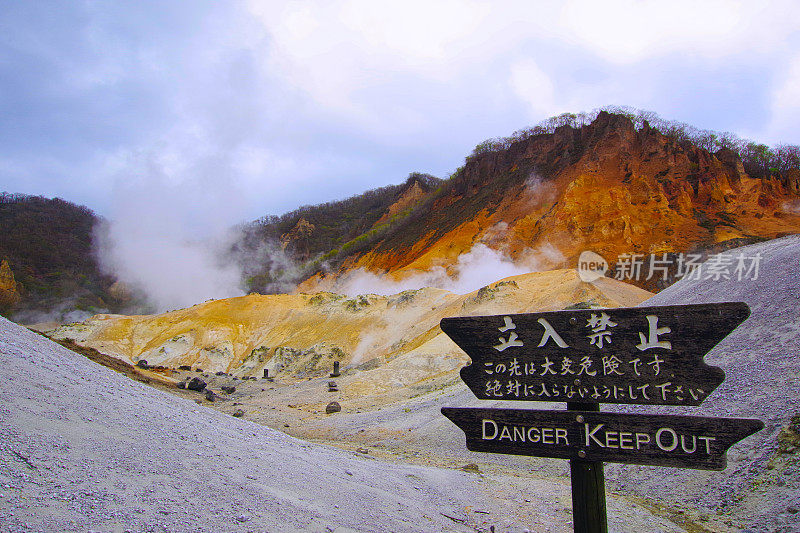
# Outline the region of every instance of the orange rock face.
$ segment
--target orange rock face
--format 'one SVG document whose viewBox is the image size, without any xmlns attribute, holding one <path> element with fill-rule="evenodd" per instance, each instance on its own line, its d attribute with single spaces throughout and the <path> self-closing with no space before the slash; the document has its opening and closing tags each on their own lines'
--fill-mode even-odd
<svg viewBox="0 0 800 533">
<path fill-rule="evenodd" d="M 8 262 L 4 259 L 0 264 L 0 312 L 5 313 L 11 310 L 20 300 L 20 296 L 15 278 Z"/>
<path fill-rule="evenodd" d="M 621 254 L 684 253 L 699 250 L 718 249 L 800 232 L 800 197 L 795 180 L 749 178 L 736 154 L 725 148 L 713 154 L 690 144 L 676 142 L 646 125 L 638 132 L 625 117 L 601 113 L 593 124 L 576 129 L 565 127 L 512 144 L 508 149 L 474 157 L 431 204 L 428 214 L 377 243 L 371 250 L 343 265 L 343 270 L 360 268 L 401 278 L 405 273 L 438 267 L 449 268 L 480 242 L 535 270 L 575 266 L 582 250 L 593 250 L 613 264 Z M 305 291 L 315 287 L 312 279 L 303 286 Z"/>
<path fill-rule="evenodd" d="M 280 242 L 284 249 L 290 248 L 301 260 L 307 260 L 309 256 L 308 240 L 316 227 L 305 219 L 305 218 L 301 218 L 295 226 L 288 232 L 281 236 Z"/>
<path fill-rule="evenodd" d="M 398 201 L 391 205 L 387 211 L 375 224 L 376 227 L 389 222 L 395 217 L 401 214 L 406 210 L 414 207 L 420 200 L 424 198 L 426 194 L 418 182 L 415 181 L 409 189 L 405 191 Z"/>
</svg>

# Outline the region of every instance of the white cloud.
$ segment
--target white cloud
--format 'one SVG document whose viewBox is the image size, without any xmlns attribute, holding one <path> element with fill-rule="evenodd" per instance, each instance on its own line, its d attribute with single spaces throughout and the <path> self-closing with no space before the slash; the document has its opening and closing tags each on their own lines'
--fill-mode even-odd
<svg viewBox="0 0 800 533">
<path fill-rule="evenodd" d="M 457 0 L 434 2 L 419 0 L 396 2 L 376 2 L 365 0 L 348 0 L 315 3 L 279 3 L 251 0 L 246 4 L 249 10 L 260 22 L 269 34 L 271 44 L 266 68 L 311 97 L 326 110 L 355 119 L 369 126 L 375 126 L 372 115 L 374 111 L 365 107 L 365 93 L 381 91 L 398 79 L 421 78 L 438 82 L 449 82 L 462 69 L 464 60 L 474 56 L 473 45 L 481 34 L 480 24 L 490 13 L 489 5 Z M 400 105 L 389 118 L 402 123 L 408 119 L 409 110 Z M 421 127 L 425 121 L 411 120 L 411 127 Z M 394 102 L 385 102 L 390 110 Z"/>
<path fill-rule="evenodd" d="M 571 0 L 564 7 L 559 25 L 561 38 L 573 41 L 607 60 L 617 63 L 631 63 L 640 62 L 660 55 L 674 52 L 717 59 L 736 55 L 742 52 L 761 53 L 781 48 L 786 45 L 786 39 L 798 29 L 798 5 L 789 1 L 759 2 L 740 0 L 715 0 L 700 2 L 693 0 L 679 0 L 667 2 L 659 0 L 613 0 L 602 2 L 590 0 Z"/>
<path fill-rule="evenodd" d="M 525 59 L 512 65 L 510 71 L 510 84 L 517 96 L 531 108 L 534 116 L 549 116 L 557 114 L 564 109 L 556 99 L 556 90 L 551 79 L 533 60 Z"/>
<path fill-rule="evenodd" d="M 112 179 L 135 180 L 139 169 L 129 161 L 143 153 L 162 170 L 167 183 L 177 184 L 210 165 L 219 181 L 229 182 L 260 204 L 241 219 L 286 211 L 301 204 L 327 201 L 398 181 L 413 169 L 442 175 L 458 166 L 474 143 L 490 136 L 505 135 L 555 113 L 586 110 L 609 103 L 639 106 L 707 128 L 741 130 L 743 122 L 756 131 L 768 123 L 759 107 L 771 96 L 771 139 L 796 143 L 798 63 L 781 63 L 797 54 L 800 8 L 796 2 L 655 2 L 571 0 L 567 2 L 420 0 L 397 1 L 337 0 L 311 2 L 246 0 L 240 4 L 213 3 L 200 6 L 85 3 L 64 4 L 51 18 L 34 16 L 35 7 L 24 7 L 10 22 L 2 43 L 5 105 L 0 109 L 13 117 L 0 130 L 1 189 L 61 195 L 104 212 Z M 719 83 L 742 79 L 745 89 L 730 92 L 728 109 L 709 101 Z M 709 120 L 699 124 L 692 119 L 699 108 Z M 763 76 L 763 84 L 752 83 L 753 76 Z"/>
<path fill-rule="evenodd" d="M 372 0 L 352 0 L 343 4 L 342 15 L 344 25 L 363 39 L 373 52 L 383 50 L 412 68 L 416 67 L 423 68 L 429 63 L 441 65 L 459 54 L 461 46 L 468 37 L 480 31 L 480 22 L 490 14 L 488 5 L 456 0 L 444 0 L 433 2 L 426 0 L 406 0 L 390 2 L 376 2 Z"/>
<path fill-rule="evenodd" d="M 585 0 L 574 0 L 567 3 L 562 13 L 561 24 L 562 31 L 568 32 L 575 41 L 608 60 L 623 63 L 637 62 L 651 56 L 670 51 L 691 51 L 697 53 L 720 52 L 733 39 L 737 39 L 736 33 L 741 30 L 741 3 L 721 1 L 711 2 L 681 1 L 667 2 L 657 1 L 619 0 L 600 2 Z"/>
<path fill-rule="evenodd" d="M 794 58 L 794 60 L 787 66 L 785 79 L 775 92 L 773 104 L 776 112 L 796 111 L 800 109 L 800 54 Z"/>
<path fill-rule="evenodd" d="M 579 112 L 619 102 L 634 106 L 646 99 L 650 90 L 644 82 L 633 88 L 625 86 L 624 82 L 612 78 L 596 80 L 589 82 L 578 80 L 559 80 L 556 74 L 549 74 L 534 60 L 527 58 L 516 61 L 509 67 L 508 83 L 513 93 L 529 110 L 528 120 L 534 122 L 566 112 Z"/>
<path fill-rule="evenodd" d="M 800 55 L 796 55 L 786 66 L 784 75 L 779 77 L 779 83 L 772 93 L 771 108 L 772 118 L 765 134 L 774 142 L 778 142 L 790 136 L 796 136 L 798 125 L 800 121 Z"/>
<path fill-rule="evenodd" d="M 565 68 L 550 54 L 566 52 L 598 57 L 609 63 L 605 70 L 636 65 L 648 70 L 663 56 L 675 54 L 716 61 L 749 54 L 772 54 L 786 46 L 786 39 L 797 29 L 800 12 L 796 4 L 780 1 L 767 4 L 737 0 L 693 1 L 571 0 L 563 4 L 555 2 L 500 1 L 490 5 L 466 0 L 383 2 L 348 0 L 312 3 L 279 3 L 250 0 L 247 8 L 263 26 L 271 41 L 267 68 L 318 103 L 320 109 L 375 134 L 384 134 L 388 123 L 398 135 L 415 133 L 430 127 L 433 119 L 421 108 L 419 99 L 404 99 L 402 88 L 431 82 L 447 89 L 429 94 L 432 99 L 447 97 L 467 103 L 471 90 L 495 107 L 515 96 L 530 109 L 532 118 L 539 119 L 560 112 L 587 109 L 608 103 L 641 105 L 651 107 L 649 87 L 622 85 L 606 74 L 588 82 L 564 77 Z M 485 72 L 479 86 L 474 83 Z"/>
</svg>

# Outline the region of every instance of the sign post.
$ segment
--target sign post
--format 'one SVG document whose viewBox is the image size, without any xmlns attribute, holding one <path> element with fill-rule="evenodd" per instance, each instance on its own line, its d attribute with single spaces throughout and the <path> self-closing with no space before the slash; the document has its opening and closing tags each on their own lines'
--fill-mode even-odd
<svg viewBox="0 0 800 533">
<path fill-rule="evenodd" d="M 582 533 L 607 533 L 607 517 L 603 463 L 599 461 L 593 461 L 583 458 L 569 459 L 572 494 L 574 532 Z M 599 404 L 568 402 L 567 407 L 568 411 L 599 411 Z"/>
<path fill-rule="evenodd" d="M 703 356 L 750 315 L 745 303 L 727 303 L 678 306 L 567 311 L 497 316 L 444 318 L 440 327 L 471 357 L 473 363 L 461 369 L 461 378 L 479 399 L 567 402 L 568 411 L 482 408 L 442 408 L 442 413 L 464 431 L 468 450 L 566 459 L 570 461 L 575 532 L 603 532 L 607 530 L 603 462 L 612 462 L 721 470 L 725 468 L 727 448 L 764 427 L 760 420 L 684 416 L 606 413 L 599 410 L 599 403 L 697 406 L 725 379 L 722 369 L 705 364 Z"/>
</svg>

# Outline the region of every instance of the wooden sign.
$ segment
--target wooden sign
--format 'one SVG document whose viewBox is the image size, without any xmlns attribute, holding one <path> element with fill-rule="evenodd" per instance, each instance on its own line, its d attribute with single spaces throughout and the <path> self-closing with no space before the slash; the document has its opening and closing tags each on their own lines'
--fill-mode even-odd
<svg viewBox="0 0 800 533">
<path fill-rule="evenodd" d="M 596 461 L 715 470 L 723 470 L 726 465 L 726 452 L 733 444 L 763 428 L 763 422 L 754 419 L 716 418 L 660 415 L 625 414 L 591 411 L 549 411 L 483 408 L 445 408 L 441 412 L 462 429 L 466 436 L 467 448 L 472 451 L 591 461 Z"/>
<path fill-rule="evenodd" d="M 589 310 L 442 319 L 441 327 L 471 358 L 473 363 L 461 370 L 461 378 L 479 399 L 566 402 L 568 411 L 548 411 L 483 408 L 442 408 L 442 413 L 464 430 L 468 449 L 474 451 L 570 459 L 574 530 L 581 533 L 607 533 L 603 461 L 612 462 L 720 470 L 726 467 L 726 451 L 735 443 L 763 428 L 761 420 L 599 412 L 599 403 L 674 405 L 699 405 L 725 378 L 723 370 L 705 364 L 703 356 L 749 316 L 750 310 L 744 302 L 714 304 Z"/>
<path fill-rule="evenodd" d="M 705 354 L 749 316 L 749 308 L 743 302 L 634 308 L 576 310 L 528 314 L 446 318 L 441 321 L 441 329 L 468 354 L 473 363 L 461 369 L 461 377 L 478 398 L 495 400 L 668 405 L 699 405 L 724 379 L 724 373 L 720 368 L 707 365 L 702 359 Z"/>
</svg>

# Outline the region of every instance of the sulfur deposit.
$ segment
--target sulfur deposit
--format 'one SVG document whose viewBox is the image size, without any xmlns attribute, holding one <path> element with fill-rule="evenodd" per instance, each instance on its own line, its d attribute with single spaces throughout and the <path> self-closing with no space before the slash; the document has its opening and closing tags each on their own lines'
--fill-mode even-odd
<svg viewBox="0 0 800 533">
<path fill-rule="evenodd" d="M 611 279 L 602 279 L 592 283 L 582 283 L 575 270 L 558 270 L 511 277 L 466 295 L 430 288 L 404 292 L 391 296 L 363 295 L 351 297 L 330 293 L 280 295 L 253 295 L 203 303 L 189 308 L 151 316 L 98 315 L 82 323 L 64 326 L 52 333 L 57 338 L 70 338 L 81 344 L 132 363 L 144 360 L 149 364 L 171 367 L 188 366 L 210 372 L 225 372 L 238 377 L 270 375 L 290 379 L 324 376 L 331 371 L 334 361 L 353 374 L 350 391 L 375 391 L 394 386 L 406 386 L 457 369 L 465 363 L 467 357 L 440 331 L 439 320 L 448 316 L 530 312 L 562 309 L 573 305 L 607 307 L 635 305 L 650 296 L 648 292 Z"/>
</svg>

